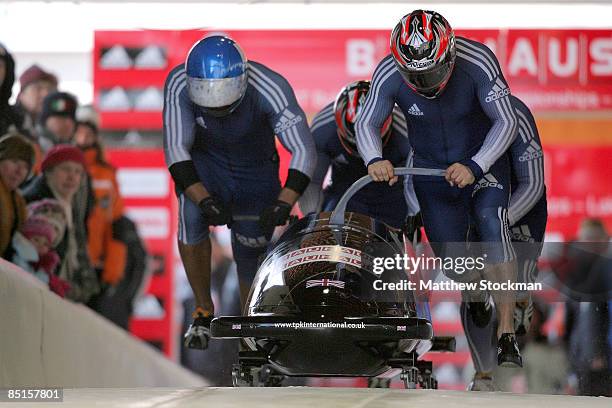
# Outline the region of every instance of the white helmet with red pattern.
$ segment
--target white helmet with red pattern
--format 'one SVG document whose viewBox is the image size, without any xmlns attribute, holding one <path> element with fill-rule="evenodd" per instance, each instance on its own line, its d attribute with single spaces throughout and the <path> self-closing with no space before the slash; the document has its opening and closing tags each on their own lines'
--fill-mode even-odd
<svg viewBox="0 0 612 408">
<path fill-rule="evenodd" d="M 392 32 L 390 43 L 391 52 L 397 67 L 407 84 L 418 93 L 428 98 L 435 98 L 441 93 L 451 76 L 455 62 L 456 54 L 455 36 L 452 28 L 443 16 L 433 11 L 416 10 L 401 19 Z"/>
<path fill-rule="evenodd" d="M 355 127 L 357 116 L 362 106 L 365 102 L 367 94 L 370 88 L 370 81 L 364 80 L 359 80 L 351 83 L 345 86 L 340 92 L 336 98 L 334 105 L 334 111 L 337 128 L 337 132 L 341 143 L 347 152 L 354 156 L 359 157 L 357 150 Z M 382 141 L 384 146 L 390 138 L 392 117 L 391 114 L 385 121 L 381 130 Z"/>
</svg>

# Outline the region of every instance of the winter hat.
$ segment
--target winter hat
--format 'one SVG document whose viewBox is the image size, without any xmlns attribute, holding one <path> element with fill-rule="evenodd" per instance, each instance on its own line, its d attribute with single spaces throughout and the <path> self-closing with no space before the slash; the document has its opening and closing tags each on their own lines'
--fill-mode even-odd
<svg viewBox="0 0 612 408">
<path fill-rule="evenodd" d="M 62 206 L 59 201 L 55 199 L 46 198 L 41 200 L 31 202 L 27 205 L 28 215 L 30 216 L 38 214 L 50 213 L 57 212 L 63 215 L 64 211 Z"/>
<path fill-rule="evenodd" d="M 53 226 L 46 217 L 39 215 L 34 215 L 27 218 L 22 228 L 23 235 L 30 239 L 35 236 L 41 236 L 46 237 L 50 245 L 56 240 L 56 232 Z"/>
<path fill-rule="evenodd" d="M 75 121 L 76 121 L 76 111 L 78 104 L 76 97 L 71 94 L 64 92 L 53 92 L 46 96 L 43 102 L 43 105 L 39 120 L 40 120 L 40 124 L 44 125 L 47 119 L 52 116 L 61 116 L 68 117 Z"/>
<path fill-rule="evenodd" d="M 50 224 L 55 228 L 57 234 L 53 243 L 52 244 L 55 248 L 63 238 L 65 231 L 67 222 L 66 221 L 66 214 L 64 209 L 58 200 L 52 199 L 42 199 L 44 200 L 35 201 L 29 204 L 27 207 L 29 217 L 36 215 L 44 216 Z"/>
<path fill-rule="evenodd" d="M 35 153 L 34 148 L 30 142 L 23 136 L 17 133 L 10 133 L 1 137 L 0 138 L 0 160 L 11 159 L 20 159 L 28 163 L 29 168 L 31 169 L 34 163 L 35 157 Z"/>
<path fill-rule="evenodd" d="M 78 122 L 77 120 L 77 127 L 80 126 L 85 126 L 90 128 L 97 137 L 98 134 L 98 127 L 93 121 L 89 120 L 82 120 L 84 121 L 79 120 Z"/>
<path fill-rule="evenodd" d="M 85 160 L 81 150 L 74 146 L 65 144 L 61 144 L 55 146 L 49 150 L 43 159 L 41 165 L 41 171 L 44 172 L 48 169 L 58 164 L 68 161 L 72 161 L 81 164 L 85 169 Z"/>
<path fill-rule="evenodd" d="M 21 75 L 19 79 L 20 82 L 21 92 L 28 86 L 33 83 L 39 81 L 48 81 L 52 83 L 55 88 L 58 86 L 58 81 L 56 76 L 44 70 L 38 65 L 34 64 L 24 71 Z"/>
</svg>

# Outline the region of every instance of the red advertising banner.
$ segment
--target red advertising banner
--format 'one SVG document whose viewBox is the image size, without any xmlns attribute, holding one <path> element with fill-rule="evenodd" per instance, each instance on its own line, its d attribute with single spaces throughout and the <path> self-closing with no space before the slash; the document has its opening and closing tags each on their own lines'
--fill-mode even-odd
<svg viewBox="0 0 612 408">
<path fill-rule="evenodd" d="M 612 32 L 608 30 L 510 30 L 500 33 L 498 45 L 500 51 L 497 55 L 503 61 L 502 66 L 514 93 L 521 98 L 534 110 L 595 110 L 612 108 Z"/>
<path fill-rule="evenodd" d="M 125 214 L 136 224 L 140 237 L 146 244 L 152 275 L 147 290 L 147 294 L 156 298 L 163 310 L 163 315 L 144 318 L 136 316 L 130 320 L 130 331 L 136 336 L 157 346 L 171 359 L 177 359 L 177 345 L 175 331 L 176 321 L 175 317 L 174 282 L 176 233 L 177 205 L 173 182 L 165 165 L 163 151 L 159 149 L 124 149 L 120 150 L 110 149 L 107 152 L 108 161 L 117 169 L 117 176 L 125 207 Z"/>
<path fill-rule="evenodd" d="M 610 180 L 612 180 L 612 167 L 609 162 L 612 155 L 612 147 L 551 146 L 545 148 L 545 172 L 547 191 L 549 218 L 547 228 L 547 239 L 554 241 L 565 241 L 575 238 L 580 221 L 587 217 L 601 218 L 609 230 L 612 229 L 612 190 Z"/>
<path fill-rule="evenodd" d="M 612 30 L 457 30 L 457 34 L 484 42 L 495 52 L 514 93 L 523 99 L 535 111 L 587 111 L 612 109 Z M 307 113 L 312 115 L 333 99 L 341 87 L 351 81 L 370 77 L 377 64 L 388 52 L 389 30 L 230 30 L 225 33 L 236 39 L 244 49 L 248 58 L 262 62 L 286 77 L 293 86 L 299 101 Z M 202 31 L 98 31 L 95 35 L 94 58 L 94 90 L 96 102 L 102 113 L 102 124 L 104 128 L 124 129 L 128 128 L 159 129 L 161 125 L 161 91 L 168 70 L 183 62 L 191 45 L 208 32 Z M 157 99 L 152 98 L 156 91 Z"/>
</svg>

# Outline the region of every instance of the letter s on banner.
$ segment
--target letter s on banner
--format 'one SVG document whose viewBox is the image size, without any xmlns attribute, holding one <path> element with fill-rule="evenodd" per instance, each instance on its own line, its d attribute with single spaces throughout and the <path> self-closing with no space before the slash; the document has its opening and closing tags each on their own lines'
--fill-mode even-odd
<svg viewBox="0 0 612 408">
<path fill-rule="evenodd" d="M 590 68 L 591 74 L 595 76 L 605 76 L 612 75 L 612 38 L 597 38 L 592 41 L 590 45 L 590 52 L 593 62 Z"/>
</svg>

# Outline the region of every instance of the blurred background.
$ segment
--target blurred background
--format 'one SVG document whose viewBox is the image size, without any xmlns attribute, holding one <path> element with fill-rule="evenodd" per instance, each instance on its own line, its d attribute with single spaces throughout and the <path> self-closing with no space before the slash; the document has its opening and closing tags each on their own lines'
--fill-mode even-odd
<svg viewBox="0 0 612 408">
<path fill-rule="evenodd" d="M 142 288 L 135 297 L 134 310 L 127 327 L 132 334 L 154 345 L 171 360 L 177 361 L 219 385 L 231 385 L 230 367 L 236 344 L 215 342 L 206 353 L 182 349 L 181 338 L 193 301 L 176 249 L 176 198 L 163 158 L 161 133 L 164 79 L 169 71 L 183 61 L 192 44 L 207 33 L 220 31 L 238 40 L 249 58 L 263 63 L 287 77 L 309 118 L 334 98 L 341 87 L 353 80 L 368 79 L 377 64 L 388 52 L 389 33 L 401 17 L 416 8 L 435 9 L 447 18 L 458 34 L 486 43 L 496 53 L 513 93 L 525 101 L 534 113 L 544 147 L 549 219 L 546 237 L 547 242 L 567 242 L 576 238 L 584 219 L 599 219 L 605 242 L 612 224 L 612 6 L 608 1 L 435 1 L 411 3 L 388 1 L 248 1 L 123 2 L 93 1 L 0 1 L 0 39 L 16 60 L 12 103 L 20 92 L 20 76 L 34 64 L 57 77 L 59 90 L 74 93 L 80 106 L 91 106 L 108 161 L 115 167 L 126 216 L 133 220 L 149 254 L 146 273 L 136 278 Z M 433 306 L 435 329 L 440 335 L 457 335 L 458 353 L 432 356 L 441 388 L 463 389 L 474 372 L 459 319 L 457 302 L 439 302 Z M 577 393 L 577 388 L 567 356 L 567 306 L 561 302 L 544 301 L 538 312 L 541 325 L 531 339 L 552 356 L 559 356 L 561 373 L 550 392 Z M 214 283 L 217 308 L 222 314 L 239 314 L 236 279 L 227 229 L 215 230 Z M 507 390 L 538 392 L 529 386 L 526 372 L 516 370 L 503 383 Z M 311 380 L 312 385 L 366 385 L 361 379 Z M 285 151 L 281 173 L 283 179 L 289 157 Z M 544 258 L 542 269 L 551 268 Z"/>
</svg>

